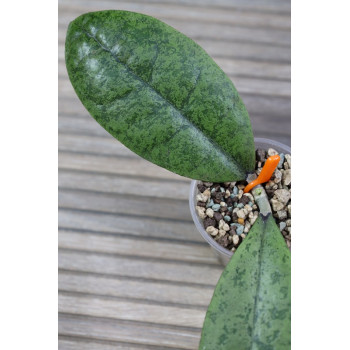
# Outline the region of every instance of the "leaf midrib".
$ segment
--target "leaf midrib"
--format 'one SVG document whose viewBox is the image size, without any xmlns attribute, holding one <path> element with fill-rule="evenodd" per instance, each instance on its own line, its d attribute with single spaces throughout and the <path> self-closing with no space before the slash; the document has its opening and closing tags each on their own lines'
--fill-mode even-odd
<svg viewBox="0 0 350 350">
<path fill-rule="evenodd" d="M 258 275 L 257 277 L 258 281 L 254 300 L 253 319 L 251 342 L 250 350 L 253 350 L 254 340 L 254 335 L 258 316 L 257 315 L 257 307 L 259 300 L 261 284 L 262 258 L 264 246 L 264 240 L 266 233 L 266 222 L 264 218 L 262 218 L 263 224 L 263 230 L 260 241 L 261 241 L 260 249 L 258 259 Z"/>
<path fill-rule="evenodd" d="M 111 50 L 104 46 L 93 34 L 89 33 L 85 28 L 79 27 L 83 33 L 94 40 L 102 49 L 110 54 L 115 60 L 119 64 L 123 66 L 139 81 L 143 84 L 147 86 L 166 102 L 168 104 L 184 119 L 197 131 L 204 136 L 204 138 L 208 140 L 208 142 L 212 144 L 214 148 L 216 148 L 219 152 L 221 154 L 230 162 L 234 163 L 235 165 L 242 173 L 246 173 L 245 169 L 244 169 L 232 155 L 228 153 L 217 143 L 213 140 L 207 137 L 207 135 L 201 130 L 190 120 L 185 116 L 181 110 L 174 106 L 172 102 L 168 100 L 158 91 L 146 81 L 140 77 L 126 64 L 120 61 L 117 56 L 112 53 Z"/>
</svg>

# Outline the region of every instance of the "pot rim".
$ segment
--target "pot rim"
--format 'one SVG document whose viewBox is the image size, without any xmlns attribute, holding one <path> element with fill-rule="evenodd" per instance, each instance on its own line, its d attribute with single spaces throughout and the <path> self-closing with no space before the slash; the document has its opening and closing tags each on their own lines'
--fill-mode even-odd
<svg viewBox="0 0 350 350">
<path fill-rule="evenodd" d="M 190 185 L 189 202 L 191 215 L 195 225 L 197 229 L 201 235 L 210 246 L 221 255 L 229 259 L 231 258 L 234 253 L 231 251 L 223 247 L 212 238 L 204 229 L 202 221 L 199 217 L 195 209 L 195 199 L 197 192 L 197 180 L 192 180 Z M 270 139 L 262 138 L 254 138 L 255 144 L 259 144 L 260 147 L 270 147 L 280 149 L 279 153 L 283 152 L 286 153 L 291 154 L 291 148 L 284 144 Z"/>
</svg>

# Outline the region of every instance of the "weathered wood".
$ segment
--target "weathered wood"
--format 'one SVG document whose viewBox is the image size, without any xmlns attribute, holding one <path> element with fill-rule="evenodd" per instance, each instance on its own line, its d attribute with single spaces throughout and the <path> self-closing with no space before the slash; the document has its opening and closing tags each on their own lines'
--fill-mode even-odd
<svg viewBox="0 0 350 350">
<path fill-rule="evenodd" d="M 105 0 L 101 0 L 97 3 L 91 1 L 81 0 L 75 0 L 74 2 L 63 0 L 59 10 L 59 19 L 60 23 L 69 22 L 78 14 L 82 13 L 82 11 L 93 11 L 114 9 L 131 11 L 136 12 L 140 12 L 157 18 L 182 20 L 183 21 L 201 24 L 212 23 L 237 25 L 247 27 L 272 28 L 290 30 L 290 18 L 289 14 L 264 13 L 251 11 L 241 11 L 237 9 L 234 11 L 228 11 L 219 7 L 202 7 L 198 12 L 198 6 L 193 6 L 190 2 L 186 7 L 186 12 L 183 6 L 175 2 L 166 4 L 160 2 L 156 3 L 147 3 L 118 1 L 116 6 L 116 1 Z"/>
<path fill-rule="evenodd" d="M 193 223 L 183 221 L 179 221 L 139 216 L 131 214 L 118 214 L 102 212 L 86 211 L 60 208 L 59 211 L 59 223 L 60 227 L 65 228 L 91 230 L 99 232 L 114 233 L 129 235 L 134 237 L 143 236 L 159 237 L 177 239 L 186 239 L 202 242 L 202 238 L 196 229 Z"/>
<path fill-rule="evenodd" d="M 160 198 L 181 200 L 184 204 L 187 203 L 189 193 L 190 181 L 162 180 L 155 180 L 151 178 L 139 177 L 121 176 L 113 174 L 93 173 L 81 171 L 76 172 L 74 171 L 61 169 L 59 172 L 59 177 L 58 182 L 60 187 L 66 189 L 71 189 L 101 192 L 113 195 L 115 194 L 124 195 L 129 195 L 138 196 L 142 202 L 142 197 Z"/>
<path fill-rule="evenodd" d="M 108 192 L 106 193 L 94 191 L 94 192 L 83 190 L 60 188 L 58 196 L 58 203 L 60 207 L 83 210 L 100 211 L 104 212 L 131 215 L 133 214 L 143 216 L 168 219 L 191 222 L 192 220 L 189 210 L 189 205 L 187 200 L 182 200 L 159 198 L 137 195 L 124 194 L 120 195 Z"/>
<path fill-rule="evenodd" d="M 149 304 L 145 302 L 135 300 L 131 302 L 124 300 L 113 299 L 90 295 L 79 294 L 79 295 L 59 293 L 58 304 L 58 308 L 59 312 L 89 316 L 100 317 L 105 317 L 114 319 L 143 322 L 154 323 L 166 325 L 172 325 L 186 327 L 193 327 L 200 328 L 203 323 L 206 311 L 202 309 L 198 310 L 177 306 L 169 306 L 153 304 Z"/>
<path fill-rule="evenodd" d="M 197 264 L 185 262 L 183 263 L 163 260 L 162 262 L 156 259 L 152 260 L 143 258 L 139 259 L 132 257 L 124 257 L 102 254 L 86 252 L 81 252 L 65 250 L 59 250 L 58 267 L 70 271 L 89 272 L 102 274 L 115 275 L 125 277 L 132 277 L 133 279 L 142 278 L 154 280 L 172 282 L 188 284 L 203 284 L 214 287 L 222 272 L 223 266 L 204 264 Z"/>
<path fill-rule="evenodd" d="M 80 316 L 63 314 L 59 316 L 58 328 L 61 335 L 86 337 L 89 339 L 100 339 L 110 341 L 116 341 L 129 342 L 132 344 L 140 344 L 153 345 L 179 349 L 197 349 L 200 337 L 200 330 L 189 328 L 176 328 L 168 326 L 158 326 L 154 324 L 116 320 L 104 318 L 100 318 L 85 316 Z"/>
<path fill-rule="evenodd" d="M 104 235 L 100 233 L 74 232 L 76 231 L 64 230 L 66 231 L 59 231 L 58 242 L 60 248 L 65 248 L 92 252 L 112 254 L 163 259 L 178 260 L 182 262 L 189 261 L 187 262 L 207 263 L 218 264 L 218 260 L 212 253 L 207 244 L 200 245 L 187 243 L 189 242 L 180 243 L 161 241 L 156 239 L 150 240 L 132 237 L 128 238 L 110 235 Z"/>
<path fill-rule="evenodd" d="M 224 40 L 230 42 L 240 41 L 255 43 L 266 44 L 276 46 L 282 46 L 286 47 L 290 46 L 290 34 L 289 30 L 284 30 L 273 28 L 265 28 L 261 27 L 257 28 L 251 27 L 245 27 L 221 23 L 195 23 L 197 22 L 168 18 L 156 17 L 192 39 L 203 38 L 203 28 L 205 28 L 205 38 L 213 40 Z M 59 17 L 59 26 L 62 31 L 58 34 L 65 33 L 69 23 L 72 19 L 85 12 L 83 7 L 74 14 L 68 18 Z"/>
<path fill-rule="evenodd" d="M 58 338 L 58 350 L 141 350 L 140 346 L 134 344 L 126 343 L 121 343 L 91 339 L 85 339 L 80 337 L 60 336 Z M 147 349 L 151 349 L 156 350 L 153 346 L 151 348 L 143 346 L 142 349 L 146 350 Z"/>
<path fill-rule="evenodd" d="M 205 288 L 202 286 L 191 286 L 170 284 L 144 280 L 131 280 L 124 278 L 113 277 L 75 272 L 63 271 L 59 271 L 58 281 L 59 290 L 67 291 L 90 294 L 98 294 L 107 296 L 111 296 L 134 299 L 141 299 L 161 303 L 186 304 L 189 306 L 207 307 L 210 302 L 213 292 L 211 288 Z"/>
</svg>

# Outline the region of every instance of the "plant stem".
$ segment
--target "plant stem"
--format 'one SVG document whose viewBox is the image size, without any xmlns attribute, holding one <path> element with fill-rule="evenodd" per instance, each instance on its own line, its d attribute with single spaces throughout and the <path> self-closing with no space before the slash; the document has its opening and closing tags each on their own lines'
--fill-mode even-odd
<svg viewBox="0 0 350 350">
<path fill-rule="evenodd" d="M 256 203 L 260 210 L 260 213 L 264 215 L 265 216 L 270 213 L 271 213 L 271 209 L 268 197 L 264 189 L 261 185 L 256 185 L 251 191 L 252 194 L 256 202 Z M 249 183 L 257 178 L 256 174 L 254 173 L 249 173 L 246 178 L 246 181 Z"/>
</svg>

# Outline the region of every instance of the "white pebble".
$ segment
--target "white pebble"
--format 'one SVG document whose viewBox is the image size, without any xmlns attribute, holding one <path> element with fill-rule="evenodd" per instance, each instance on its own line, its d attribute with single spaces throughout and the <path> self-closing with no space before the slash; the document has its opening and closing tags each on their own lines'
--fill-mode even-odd
<svg viewBox="0 0 350 350">
<path fill-rule="evenodd" d="M 282 174 L 277 168 L 274 173 L 275 179 L 274 177 L 274 182 L 278 184 L 279 183 L 281 182 L 282 178 Z"/>
<path fill-rule="evenodd" d="M 220 202 L 220 206 L 223 207 L 227 206 L 228 205 L 224 202 Z"/>
<path fill-rule="evenodd" d="M 291 169 L 286 169 L 288 170 L 285 170 L 283 174 L 283 178 L 282 182 L 284 186 L 286 186 L 290 185 L 291 181 Z"/>
<path fill-rule="evenodd" d="M 196 210 L 198 214 L 198 215 L 201 219 L 205 219 L 206 217 L 205 209 L 204 207 L 196 206 Z"/>
<path fill-rule="evenodd" d="M 279 210 L 281 211 L 277 211 L 277 216 L 279 220 L 283 220 L 287 218 L 287 211 L 285 210 Z"/>
<path fill-rule="evenodd" d="M 291 155 L 290 154 L 286 154 L 285 157 L 285 158 L 287 161 L 289 168 L 291 168 Z"/>
<path fill-rule="evenodd" d="M 267 152 L 267 153 L 269 157 L 275 155 L 279 154 L 278 153 L 275 149 L 271 148 L 269 148 Z"/>
<path fill-rule="evenodd" d="M 218 233 L 220 231 L 213 226 L 209 226 L 206 228 L 206 232 L 212 236 L 216 236 Z"/>
<path fill-rule="evenodd" d="M 223 229 L 225 223 L 224 220 L 221 219 L 219 222 L 219 226 L 218 224 L 219 230 Z"/>
<path fill-rule="evenodd" d="M 289 228 L 291 225 L 291 219 L 287 219 L 286 222 L 286 224 Z"/>
<path fill-rule="evenodd" d="M 219 232 L 219 238 L 224 236 L 226 233 L 226 231 L 222 229 L 220 229 Z"/>
<path fill-rule="evenodd" d="M 232 237 L 233 244 L 236 245 L 239 243 L 239 236 L 236 234 L 235 233 Z"/>
<path fill-rule="evenodd" d="M 279 189 L 274 192 L 274 198 L 276 199 L 284 205 L 286 205 L 291 197 L 291 195 L 289 191 L 284 189 Z"/>
<path fill-rule="evenodd" d="M 247 215 L 244 210 L 245 209 L 242 209 L 237 212 L 237 216 L 240 218 L 245 219 Z"/>
<path fill-rule="evenodd" d="M 237 198 L 238 196 L 238 199 L 242 199 L 241 198 L 243 194 L 243 190 L 239 190 L 238 194 Z"/>
<path fill-rule="evenodd" d="M 288 205 L 287 208 L 288 213 L 288 217 L 291 217 L 291 205 Z"/>
<path fill-rule="evenodd" d="M 277 200 L 278 199 L 273 198 L 270 200 L 271 206 L 272 204 L 273 211 L 277 212 L 278 211 L 283 209 L 284 208 L 284 204 Z"/>
<path fill-rule="evenodd" d="M 247 204 L 243 207 L 249 212 L 247 214 L 251 212 L 252 212 L 253 209 L 252 208 L 249 204 Z"/>
<path fill-rule="evenodd" d="M 253 195 L 250 193 L 245 193 L 244 195 L 248 197 L 250 200 L 250 201 L 254 203 L 255 201 Z"/>
<path fill-rule="evenodd" d="M 228 198 L 230 195 L 231 194 L 229 190 L 226 190 L 225 194 L 225 198 Z"/>
<path fill-rule="evenodd" d="M 211 182 L 203 182 L 203 184 L 207 187 L 209 187 L 213 185 L 213 183 Z"/>
<path fill-rule="evenodd" d="M 209 207 L 206 211 L 206 215 L 211 218 L 213 217 L 214 213 L 214 211 L 210 208 Z"/>
<path fill-rule="evenodd" d="M 207 189 L 202 193 L 203 197 L 206 197 L 206 201 L 211 197 L 211 193 L 209 189 Z"/>
<path fill-rule="evenodd" d="M 223 230 L 225 231 L 229 231 L 230 229 L 230 227 L 226 222 L 223 226 Z"/>
</svg>

